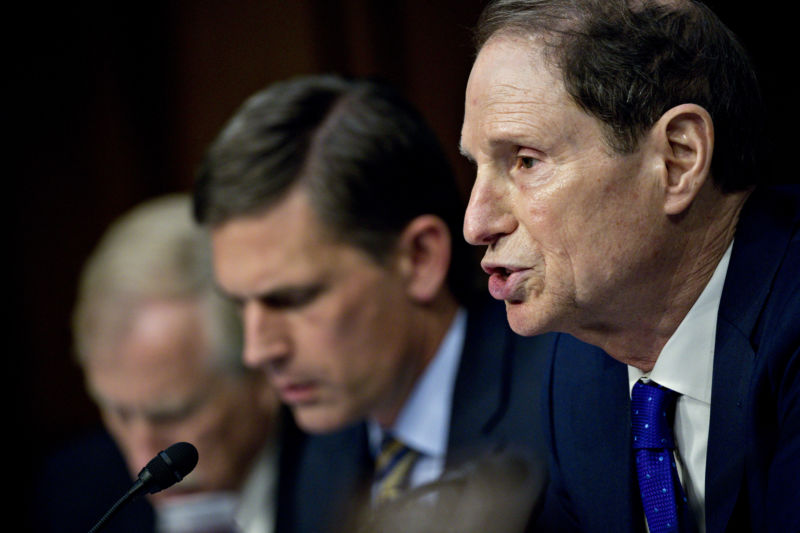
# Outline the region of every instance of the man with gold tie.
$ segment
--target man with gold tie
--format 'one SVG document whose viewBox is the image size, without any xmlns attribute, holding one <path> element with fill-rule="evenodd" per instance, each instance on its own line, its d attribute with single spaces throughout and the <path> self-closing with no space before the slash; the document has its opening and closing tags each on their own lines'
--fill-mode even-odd
<svg viewBox="0 0 800 533">
<path fill-rule="evenodd" d="M 460 233 L 463 209 L 457 184 L 435 137 L 419 115 L 398 93 L 380 82 L 311 75 L 276 84 L 252 96 L 234 116 L 210 148 L 194 189 L 196 218 L 211 230 L 216 278 L 221 290 L 241 307 L 244 324 L 244 362 L 264 370 L 301 429 L 314 436 L 289 433 L 283 447 L 278 527 L 282 531 L 328 531 L 343 526 L 349 508 L 363 497 L 374 504 L 419 487 L 426 487 L 492 451 L 525 458 L 530 474 L 496 489 L 508 501 L 529 499 L 543 480 L 534 463 L 539 439 L 537 419 L 538 389 L 533 383 L 540 377 L 546 338 L 522 339 L 507 329 L 501 306 L 471 297 L 473 261 Z M 508 524 L 525 522 L 529 501 L 515 518 L 507 512 Z"/>
</svg>

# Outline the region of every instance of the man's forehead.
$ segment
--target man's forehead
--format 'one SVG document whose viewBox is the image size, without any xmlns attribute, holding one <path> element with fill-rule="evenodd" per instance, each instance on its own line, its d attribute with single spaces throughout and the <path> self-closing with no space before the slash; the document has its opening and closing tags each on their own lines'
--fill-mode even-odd
<svg viewBox="0 0 800 533">
<path fill-rule="evenodd" d="M 174 411 L 194 402 L 212 388 L 211 383 L 215 381 L 214 373 L 205 366 L 199 363 L 187 366 L 173 367 L 165 360 L 163 365 L 122 368 L 102 364 L 88 366 L 86 370 L 87 389 L 94 400 L 103 408 L 130 412 L 149 413 Z"/>
<path fill-rule="evenodd" d="M 483 93 L 484 104 L 492 104 L 498 101 L 535 98 L 543 103 L 547 103 L 549 94 L 561 95 L 565 91 L 561 72 L 547 59 L 546 46 L 539 38 L 519 38 L 511 36 L 498 36 L 490 39 L 481 50 L 476 59 L 467 86 L 467 98 L 473 100 L 469 103 L 478 104 L 476 96 Z"/>
<path fill-rule="evenodd" d="M 231 234 L 242 234 L 249 231 L 262 235 L 265 239 L 275 236 L 277 241 L 284 235 L 294 232 L 299 236 L 316 237 L 321 234 L 323 229 L 318 216 L 313 208 L 309 193 L 304 187 L 297 186 L 292 189 L 280 199 L 258 209 L 233 216 L 211 228 L 212 243 L 217 238 Z"/>
<path fill-rule="evenodd" d="M 479 148 L 471 145 L 479 140 L 469 136 L 480 134 L 481 149 L 491 150 L 491 143 L 503 143 L 529 136 L 539 139 L 552 135 L 553 130 L 564 129 L 566 114 L 583 113 L 567 94 L 559 74 L 543 60 L 541 54 L 531 53 L 529 48 L 539 44 L 526 40 L 500 38 L 490 40 L 481 52 L 473 69 L 467 89 L 464 126 L 462 130 L 461 153 L 472 159 L 471 151 Z"/>
<path fill-rule="evenodd" d="M 217 379 L 218 372 L 211 363 L 213 358 L 209 346 L 201 310 L 195 302 L 184 307 L 178 303 L 164 307 L 165 313 L 153 312 L 156 308 L 147 308 L 136 321 L 142 323 L 147 322 L 144 327 L 133 326 L 128 333 L 112 342 L 96 346 L 98 350 L 85 361 L 85 372 L 88 387 L 93 397 L 102 405 L 149 411 L 165 410 L 171 407 L 185 405 Z"/>
<path fill-rule="evenodd" d="M 212 230 L 212 239 L 215 270 L 218 285 L 224 294 L 236 298 L 260 297 L 279 291 L 293 290 L 326 281 L 342 256 L 363 253 L 353 244 L 345 243 L 333 236 L 333 231 L 320 222 L 305 192 L 293 193 L 269 210 L 257 215 L 233 219 Z"/>
<path fill-rule="evenodd" d="M 265 209 L 231 218 L 211 229 L 212 249 L 215 263 L 219 264 L 231 260 L 235 262 L 240 254 L 259 254 L 263 261 L 269 261 L 271 257 L 287 257 L 287 254 L 302 256 L 304 251 L 314 251 L 307 243 L 320 241 L 320 225 L 311 209 L 305 194 L 292 194 Z"/>
</svg>

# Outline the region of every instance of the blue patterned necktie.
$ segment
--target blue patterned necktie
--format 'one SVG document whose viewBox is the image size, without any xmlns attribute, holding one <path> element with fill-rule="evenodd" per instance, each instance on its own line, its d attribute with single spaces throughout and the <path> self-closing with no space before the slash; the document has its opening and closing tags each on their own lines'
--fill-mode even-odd
<svg viewBox="0 0 800 533">
<path fill-rule="evenodd" d="M 381 503 L 395 499 L 407 486 L 411 469 L 419 454 L 388 434 L 382 440 L 380 451 L 375 462 L 374 480 L 375 492 L 374 503 Z"/>
<path fill-rule="evenodd" d="M 672 428 L 676 401 L 678 394 L 657 384 L 637 382 L 632 389 L 631 404 L 633 446 L 642 502 L 650 533 L 658 533 L 686 531 L 687 523 L 679 525 L 680 522 L 688 522 L 686 499 L 678 475 L 673 453 L 675 446 Z"/>
</svg>

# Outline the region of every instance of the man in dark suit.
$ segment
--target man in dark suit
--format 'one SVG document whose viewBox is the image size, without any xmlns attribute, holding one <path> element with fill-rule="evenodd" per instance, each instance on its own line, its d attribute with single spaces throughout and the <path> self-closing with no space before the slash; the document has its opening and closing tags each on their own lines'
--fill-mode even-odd
<svg viewBox="0 0 800 533">
<path fill-rule="evenodd" d="M 518 338 L 505 326 L 502 308 L 470 299 L 472 264 L 468 247 L 458 238 L 463 212 L 458 187 L 433 133 L 414 109 L 390 88 L 377 82 L 316 75 L 278 83 L 248 99 L 210 148 L 194 191 L 197 220 L 210 228 L 216 277 L 221 290 L 239 304 L 243 312 L 246 364 L 264 369 L 303 433 L 286 429 L 282 448 L 278 527 L 280 531 L 324 531 L 343 526 L 346 517 L 357 521 L 359 503 L 393 501 L 405 490 L 424 487 L 447 476 L 471 479 L 468 474 L 503 469 L 470 467 L 484 460 L 484 464 L 515 464 L 514 475 L 497 476 L 496 492 L 531 497 L 544 480 L 535 463 L 537 382 L 542 370 L 545 339 Z M 509 525 L 525 520 L 530 501 L 507 516 Z"/>
<path fill-rule="evenodd" d="M 551 480 L 537 525 L 545 531 L 690 531 L 800 531 L 800 378 L 800 242 L 797 236 L 800 196 L 797 186 L 769 187 L 758 172 L 762 111 L 756 79 L 745 52 L 714 14 L 698 2 L 565 1 L 499 0 L 488 5 L 478 24 L 479 51 L 467 87 L 461 150 L 476 163 L 477 174 L 463 228 L 469 242 L 488 246 L 483 262 L 492 295 L 504 301 L 512 329 L 527 335 L 559 330 L 548 371 L 545 410 Z"/>
</svg>

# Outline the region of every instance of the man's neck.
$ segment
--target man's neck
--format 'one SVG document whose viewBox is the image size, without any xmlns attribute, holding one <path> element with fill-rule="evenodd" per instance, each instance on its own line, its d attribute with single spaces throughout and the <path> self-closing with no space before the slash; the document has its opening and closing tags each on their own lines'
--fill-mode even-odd
<svg viewBox="0 0 800 533">
<path fill-rule="evenodd" d="M 615 317 L 610 322 L 590 324 L 573 335 L 600 348 L 617 360 L 646 372 L 652 369 L 662 349 L 681 323 L 708 283 L 733 238 L 741 209 L 747 196 L 747 192 L 723 196 L 715 205 L 705 205 L 702 201 L 693 207 L 695 213 L 689 213 L 674 224 L 674 231 L 665 241 L 671 244 L 659 258 L 661 265 L 654 270 L 657 274 L 641 276 L 633 290 L 628 291 L 627 302 L 623 297 L 615 309 L 602 309 L 597 316 Z"/>
<path fill-rule="evenodd" d="M 409 396 L 414 386 L 435 356 L 458 311 L 458 302 L 448 293 L 444 293 L 428 304 L 420 306 L 415 309 L 410 328 L 409 342 L 406 355 L 409 361 L 409 367 L 413 367 L 414 371 L 406 380 L 406 385 L 403 389 L 402 397 L 393 399 L 391 409 L 386 409 L 373 414 L 373 419 L 385 428 L 392 426 Z"/>
</svg>

